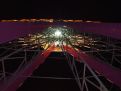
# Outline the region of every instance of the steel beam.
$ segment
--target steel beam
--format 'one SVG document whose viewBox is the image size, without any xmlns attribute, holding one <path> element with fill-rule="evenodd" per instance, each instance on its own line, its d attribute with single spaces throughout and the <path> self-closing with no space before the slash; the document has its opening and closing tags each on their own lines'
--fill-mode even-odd
<svg viewBox="0 0 121 91">
<path fill-rule="evenodd" d="M 18 87 L 19 89 L 20 84 L 22 84 L 27 78 L 29 76 L 33 73 L 32 72 L 40 66 L 40 64 L 42 64 L 51 52 L 53 50 L 54 46 L 49 47 L 46 51 L 44 51 L 39 53 L 36 58 L 35 58 L 29 63 L 28 64 L 28 65 L 18 72 L 15 72 L 9 80 L 2 83 L 0 83 L 1 85 L 0 86 L 0 90 L 3 91 L 16 91 L 17 89 Z M 22 77 L 25 76 L 27 77 Z"/>
<path fill-rule="evenodd" d="M 71 54 L 79 61 L 79 59 L 80 59 L 88 64 L 91 68 L 95 70 L 101 74 L 113 83 L 121 88 L 121 78 L 120 80 L 121 75 L 121 71 L 120 70 L 113 67 L 112 66 L 105 63 L 97 58 L 91 56 L 87 54 L 80 50 L 79 52 L 76 51 L 72 48 L 68 46 L 63 47 L 65 48 L 65 50 Z M 79 54 L 79 58 L 78 56 Z"/>
</svg>

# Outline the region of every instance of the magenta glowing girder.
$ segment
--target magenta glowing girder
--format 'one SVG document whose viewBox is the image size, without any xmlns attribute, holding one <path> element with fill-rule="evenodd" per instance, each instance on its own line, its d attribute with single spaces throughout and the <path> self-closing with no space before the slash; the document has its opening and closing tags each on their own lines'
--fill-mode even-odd
<svg viewBox="0 0 121 91">
<path fill-rule="evenodd" d="M 33 62 L 29 62 L 27 66 L 23 67 L 24 68 L 20 71 L 14 73 L 12 77 L 8 80 L 4 82 L 0 81 L 0 85 L 1 83 L 0 87 L 1 91 L 15 91 L 19 88 L 20 84 L 22 84 L 27 78 L 28 77 L 33 73 L 33 71 L 37 69 L 40 65 L 44 63 L 45 60 L 51 52 L 53 50 L 54 46 L 52 46 L 45 51 L 39 53 L 32 61 Z"/>
<path fill-rule="evenodd" d="M 89 54 L 87 54 L 80 50 L 79 52 L 76 52 L 73 48 L 66 46 L 64 48 L 68 53 L 72 54 L 75 58 L 76 59 L 78 60 L 76 61 L 83 61 L 87 63 L 90 67 L 98 72 L 104 76 L 113 83 L 120 87 L 121 89 L 121 78 L 120 80 L 121 75 L 121 71 L 117 69 L 114 68 L 108 64 L 105 63 L 100 60 L 88 55 Z"/>
</svg>

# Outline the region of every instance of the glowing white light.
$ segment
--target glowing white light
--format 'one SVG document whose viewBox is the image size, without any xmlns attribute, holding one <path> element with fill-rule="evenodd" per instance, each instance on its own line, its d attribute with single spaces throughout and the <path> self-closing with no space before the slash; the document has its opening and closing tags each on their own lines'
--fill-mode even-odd
<svg viewBox="0 0 121 91">
<path fill-rule="evenodd" d="M 60 44 L 59 40 L 58 42 L 57 40 L 55 43 L 56 46 Z"/>
<path fill-rule="evenodd" d="M 54 35 L 57 37 L 61 37 L 62 35 L 61 31 L 57 30 L 57 32 L 56 30 Z"/>
</svg>

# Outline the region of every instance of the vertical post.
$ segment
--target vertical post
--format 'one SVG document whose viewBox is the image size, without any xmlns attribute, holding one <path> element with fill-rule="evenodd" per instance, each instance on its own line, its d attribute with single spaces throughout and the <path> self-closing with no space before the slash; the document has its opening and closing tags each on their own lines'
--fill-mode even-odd
<svg viewBox="0 0 121 91">
<path fill-rule="evenodd" d="M 84 65 L 83 76 L 82 82 L 82 86 L 81 91 L 85 90 L 84 89 L 85 79 L 85 75 L 86 67 L 84 63 Z"/>
<path fill-rule="evenodd" d="M 85 84 L 86 91 L 89 91 L 88 88 L 86 81 Z"/>
<path fill-rule="evenodd" d="M 4 60 L 2 60 L 2 67 L 3 75 L 4 81 L 6 76 L 5 71 L 5 67 Z"/>
<path fill-rule="evenodd" d="M 100 86 L 100 90 L 104 91 L 108 91 L 106 87 L 104 85 L 96 75 L 93 71 L 88 65 L 89 64 L 85 64 L 89 70 L 98 82 L 99 82 Z"/>
</svg>

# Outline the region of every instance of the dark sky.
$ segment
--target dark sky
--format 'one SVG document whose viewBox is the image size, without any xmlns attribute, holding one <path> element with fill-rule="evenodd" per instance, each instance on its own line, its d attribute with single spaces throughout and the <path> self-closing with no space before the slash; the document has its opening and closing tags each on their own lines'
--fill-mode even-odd
<svg viewBox="0 0 121 91">
<path fill-rule="evenodd" d="M 48 18 L 65 19 L 78 19 L 89 20 L 93 20 L 110 21 L 108 22 L 113 21 L 120 22 L 121 20 L 121 7 L 120 2 L 116 1 L 118 0 L 109 1 L 105 0 L 106 1 L 102 1 L 96 0 L 98 1 L 90 0 L 27 0 L 18 0 L 14 1 L 10 0 L 2 0 L 4 1 L 0 1 L 0 19 L 7 19 L 30 18 Z"/>
</svg>

